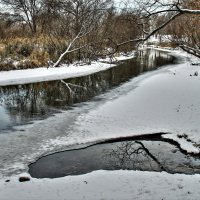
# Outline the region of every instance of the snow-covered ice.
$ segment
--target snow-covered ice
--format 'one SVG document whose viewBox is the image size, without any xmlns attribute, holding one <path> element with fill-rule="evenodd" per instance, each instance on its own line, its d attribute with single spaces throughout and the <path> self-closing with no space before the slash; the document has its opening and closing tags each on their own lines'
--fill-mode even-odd
<svg viewBox="0 0 200 200">
<path fill-rule="evenodd" d="M 171 66 L 152 73 L 150 77 L 146 77 L 137 83 L 137 79 L 134 79 L 129 83 L 122 86 L 127 89 L 130 84 L 135 87 L 134 89 L 116 99 L 108 101 L 102 105 L 92 110 L 85 115 L 79 117 L 77 121 L 78 132 L 84 133 L 90 135 L 108 135 L 123 136 L 148 134 L 160 132 L 167 133 L 172 133 L 175 135 L 187 134 L 187 138 L 180 139 L 176 136 L 178 144 L 180 142 L 182 148 L 190 153 L 199 153 L 200 135 L 200 127 L 199 123 L 200 119 L 200 98 L 199 94 L 200 82 L 200 77 L 191 76 L 199 67 L 193 66 L 186 62 L 187 63 L 175 65 L 175 67 Z M 164 137 L 170 136 L 170 140 L 173 135 L 169 134 Z M 172 140 L 176 140 L 174 136 Z"/>
</svg>

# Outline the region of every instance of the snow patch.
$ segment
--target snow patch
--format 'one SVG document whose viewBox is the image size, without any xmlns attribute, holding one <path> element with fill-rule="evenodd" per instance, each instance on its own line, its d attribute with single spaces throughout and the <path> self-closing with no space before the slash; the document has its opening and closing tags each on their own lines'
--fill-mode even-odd
<svg viewBox="0 0 200 200">
<path fill-rule="evenodd" d="M 196 146 L 196 144 L 191 141 L 186 134 L 182 135 L 178 134 L 166 134 L 161 136 L 164 137 L 162 138 L 169 139 L 178 143 L 179 143 L 181 149 L 185 150 L 187 153 L 198 154 L 200 153 L 199 147 L 198 149 Z"/>
<path fill-rule="evenodd" d="M 154 172 L 126 171 L 106 171 L 100 170 L 89 174 L 78 176 L 71 176 L 55 179 L 31 179 L 29 182 L 19 183 L 19 177 L 27 175 L 25 174 L 9 179 L 10 182 L 0 181 L 0 195 L 2 200 L 33 200 L 37 199 L 50 200 L 62 200 L 66 199 L 75 200 L 95 200 L 107 199 L 112 200 L 120 200 L 124 199 L 129 200 L 135 199 L 144 200 L 159 200 L 163 199 L 168 200 L 180 200 L 199 199 L 200 193 L 199 186 L 200 188 L 200 175 L 169 174 L 164 172 L 160 173 Z"/>
</svg>

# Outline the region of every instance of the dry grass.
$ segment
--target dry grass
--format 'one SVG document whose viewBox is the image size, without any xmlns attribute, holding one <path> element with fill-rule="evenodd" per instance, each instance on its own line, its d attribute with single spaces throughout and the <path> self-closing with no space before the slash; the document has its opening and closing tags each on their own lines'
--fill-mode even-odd
<svg viewBox="0 0 200 200">
<path fill-rule="evenodd" d="M 37 67 L 47 66 L 49 61 L 51 60 L 55 61 L 63 50 L 66 48 L 67 42 L 62 38 L 58 38 L 60 39 L 50 37 L 45 35 L 39 35 L 41 36 L 29 37 L 21 37 L 11 38 L 3 40 L 0 40 L 0 71 L 4 70 L 21 69 Z"/>
</svg>

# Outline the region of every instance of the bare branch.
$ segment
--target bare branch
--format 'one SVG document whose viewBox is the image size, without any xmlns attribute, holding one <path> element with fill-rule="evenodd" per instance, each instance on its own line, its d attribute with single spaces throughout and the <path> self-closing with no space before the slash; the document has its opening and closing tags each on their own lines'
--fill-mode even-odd
<svg viewBox="0 0 200 200">
<path fill-rule="evenodd" d="M 134 43 L 143 42 L 147 40 L 153 35 L 165 27 L 174 20 L 181 15 L 182 15 L 182 13 L 178 13 L 174 15 L 169 19 L 161 25 L 148 34 L 146 37 L 142 38 L 135 39 L 133 40 L 129 40 L 124 42 L 117 45 L 117 48 L 128 43 Z"/>
<path fill-rule="evenodd" d="M 78 34 L 71 42 L 68 46 L 65 52 L 62 53 L 56 62 L 53 66 L 53 67 L 57 67 L 63 58 L 67 53 L 69 53 L 71 47 L 74 43 L 79 37 L 81 33 L 82 29 Z M 80 49 L 79 47 L 78 49 Z"/>
<path fill-rule="evenodd" d="M 199 58 L 200 58 L 200 50 L 195 48 L 193 48 L 189 46 L 182 44 L 180 44 L 179 47 L 188 53 L 193 55 Z"/>
</svg>

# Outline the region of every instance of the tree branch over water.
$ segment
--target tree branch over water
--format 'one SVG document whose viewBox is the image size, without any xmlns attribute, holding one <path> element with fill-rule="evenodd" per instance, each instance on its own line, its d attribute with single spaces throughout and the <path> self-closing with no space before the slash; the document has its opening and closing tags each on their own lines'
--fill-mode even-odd
<svg viewBox="0 0 200 200">
<path fill-rule="evenodd" d="M 139 37 L 134 39 L 124 41 L 124 42 L 116 44 L 116 48 L 113 52 L 113 53 L 117 51 L 120 47 L 129 43 L 142 43 L 146 41 L 152 36 L 159 33 L 161 31 L 167 27 L 175 21 L 176 21 L 186 16 L 192 19 L 196 16 L 200 15 L 200 5 L 199 1 L 197 1 L 196 5 L 194 0 L 188 0 L 190 1 L 186 2 L 183 0 L 176 0 L 171 3 L 164 3 L 164 1 L 160 0 L 142 0 L 140 1 L 136 1 L 137 5 L 136 8 L 134 8 L 132 12 L 134 13 L 134 12 L 138 14 L 139 18 L 137 22 L 138 26 L 142 27 L 141 30 L 142 28 L 143 37 Z M 184 50 L 198 57 L 200 48 L 199 49 L 198 43 L 195 47 L 197 48 L 191 47 L 191 45 L 190 44 L 185 41 L 184 40 L 185 44 L 178 42 L 175 43 L 180 44 L 180 47 Z M 161 19 L 161 23 L 158 23 L 158 19 Z M 145 28 L 149 29 L 151 31 L 146 31 Z M 127 12 L 130 12 L 128 8 L 127 7 Z M 192 9 L 189 8 L 191 7 Z M 179 40 L 181 39 L 180 37 Z"/>
</svg>

